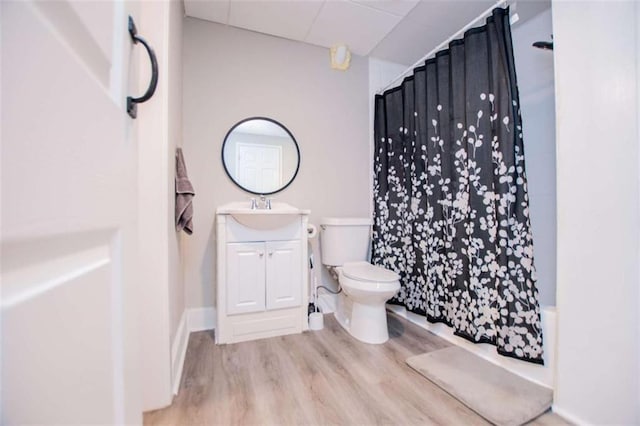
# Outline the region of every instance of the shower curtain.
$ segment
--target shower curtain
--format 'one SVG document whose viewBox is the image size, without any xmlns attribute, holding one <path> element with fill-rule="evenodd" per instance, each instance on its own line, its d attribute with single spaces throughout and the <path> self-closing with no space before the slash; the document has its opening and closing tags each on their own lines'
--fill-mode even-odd
<svg viewBox="0 0 640 426">
<path fill-rule="evenodd" d="M 495 344 L 500 354 L 542 364 L 542 338 L 529 215 L 521 121 L 510 30 L 508 9 L 496 8 L 485 25 L 466 32 L 464 38 L 454 42 L 420 67 L 398 87 L 375 98 L 374 219 L 372 262 L 397 272 L 401 277 L 401 291 L 389 302 L 405 306 L 409 311 L 425 315 L 430 322 L 442 322 L 452 327 L 457 335 L 472 341 Z"/>
</svg>

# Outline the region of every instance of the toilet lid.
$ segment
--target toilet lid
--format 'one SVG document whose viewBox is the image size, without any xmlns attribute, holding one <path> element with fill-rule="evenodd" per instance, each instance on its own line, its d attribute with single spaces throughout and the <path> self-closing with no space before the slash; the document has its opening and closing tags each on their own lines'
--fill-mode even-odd
<svg viewBox="0 0 640 426">
<path fill-rule="evenodd" d="M 373 265 L 367 262 L 353 262 L 344 264 L 342 271 L 345 276 L 352 279 L 361 281 L 382 282 L 393 282 L 399 280 L 399 275 L 394 272 L 379 266 Z"/>
</svg>

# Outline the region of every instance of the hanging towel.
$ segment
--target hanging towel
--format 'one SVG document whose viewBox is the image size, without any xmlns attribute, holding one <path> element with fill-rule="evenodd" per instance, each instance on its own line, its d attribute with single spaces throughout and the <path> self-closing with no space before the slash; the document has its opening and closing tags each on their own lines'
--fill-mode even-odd
<svg viewBox="0 0 640 426">
<path fill-rule="evenodd" d="M 191 235 L 193 231 L 193 225 L 192 221 L 193 215 L 193 209 L 192 200 L 195 195 L 193 187 L 187 176 L 187 171 L 181 147 L 176 149 L 176 166 L 175 189 L 176 193 L 175 208 L 175 213 L 176 227 L 177 231 L 184 230 L 187 234 Z"/>
</svg>

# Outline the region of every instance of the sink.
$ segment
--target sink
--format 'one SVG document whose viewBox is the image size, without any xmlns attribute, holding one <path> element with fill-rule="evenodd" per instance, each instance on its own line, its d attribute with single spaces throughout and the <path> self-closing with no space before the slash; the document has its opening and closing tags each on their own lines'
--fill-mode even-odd
<svg viewBox="0 0 640 426">
<path fill-rule="evenodd" d="M 250 202 L 233 202 L 217 208 L 217 214 L 227 214 L 231 216 L 239 223 L 249 228 L 260 230 L 267 230 L 281 228 L 299 219 L 300 215 L 309 214 L 310 210 L 302 210 L 283 202 L 272 202 L 272 209 L 250 209 Z"/>
</svg>

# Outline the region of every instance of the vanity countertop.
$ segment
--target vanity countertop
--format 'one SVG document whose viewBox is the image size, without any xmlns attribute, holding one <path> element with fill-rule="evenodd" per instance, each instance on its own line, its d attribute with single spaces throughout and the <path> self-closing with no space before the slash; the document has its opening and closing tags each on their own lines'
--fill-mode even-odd
<svg viewBox="0 0 640 426">
<path fill-rule="evenodd" d="M 216 211 L 217 214 L 226 214 L 233 215 L 237 214 L 248 215 L 309 215 L 311 210 L 305 209 L 300 209 L 284 202 L 272 202 L 272 209 L 250 209 L 250 202 L 246 201 L 242 201 L 240 202 L 232 202 L 218 207 Z"/>
</svg>

